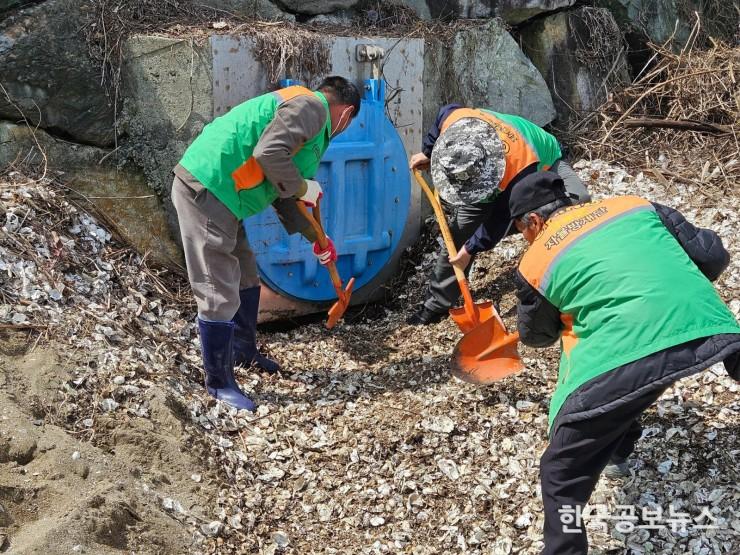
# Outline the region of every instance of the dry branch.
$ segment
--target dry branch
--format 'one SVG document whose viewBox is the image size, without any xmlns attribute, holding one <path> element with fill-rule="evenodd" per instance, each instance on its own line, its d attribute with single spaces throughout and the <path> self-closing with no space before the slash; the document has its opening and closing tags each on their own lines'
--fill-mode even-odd
<svg viewBox="0 0 740 555">
<path fill-rule="evenodd" d="M 716 41 L 707 50 L 699 50 L 692 40 L 682 52 L 674 53 L 665 46 L 652 45 L 654 56 L 635 82 L 623 90 L 614 92 L 608 101 L 570 130 L 577 154 L 587 158 L 619 162 L 631 170 L 651 171 L 658 167 L 663 175 L 682 183 L 701 184 L 701 192 L 708 196 L 726 191 L 740 180 L 740 85 L 736 77 L 740 63 L 740 46 L 733 47 Z M 662 161 L 672 159 L 671 172 L 667 171 Z"/>
<path fill-rule="evenodd" d="M 640 127 L 649 128 L 667 128 L 681 130 L 702 132 L 718 134 L 732 134 L 732 129 L 726 126 L 718 125 L 710 123 L 687 120 L 677 120 L 653 118 L 631 118 L 623 121 L 624 126 L 630 128 Z"/>
</svg>

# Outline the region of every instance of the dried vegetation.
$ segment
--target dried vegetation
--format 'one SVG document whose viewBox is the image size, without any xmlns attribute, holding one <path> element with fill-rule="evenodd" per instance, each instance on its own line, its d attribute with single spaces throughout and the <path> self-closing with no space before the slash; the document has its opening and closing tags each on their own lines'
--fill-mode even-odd
<svg viewBox="0 0 740 555">
<path fill-rule="evenodd" d="M 606 103 L 575 126 L 573 130 L 578 153 L 583 156 L 617 161 L 627 167 L 648 171 L 658 180 L 674 180 L 683 184 L 700 185 L 699 193 L 717 200 L 736 186 L 740 176 L 740 47 L 713 41 L 709 48 L 700 50 L 694 46 L 701 32 L 698 22 L 686 47 L 676 54 L 665 46 L 652 45 L 654 56 L 633 84 L 620 91 L 614 92 Z"/>
</svg>

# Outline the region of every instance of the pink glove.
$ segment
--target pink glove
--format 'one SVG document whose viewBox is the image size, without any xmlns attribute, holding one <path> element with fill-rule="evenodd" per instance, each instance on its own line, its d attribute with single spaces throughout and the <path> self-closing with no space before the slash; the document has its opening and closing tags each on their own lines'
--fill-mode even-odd
<svg viewBox="0 0 740 555">
<path fill-rule="evenodd" d="M 313 243 L 313 252 L 323 266 L 333 262 L 337 262 L 337 253 L 333 241 L 327 236 L 326 238 L 328 243 L 326 249 L 322 249 L 317 241 Z"/>
</svg>

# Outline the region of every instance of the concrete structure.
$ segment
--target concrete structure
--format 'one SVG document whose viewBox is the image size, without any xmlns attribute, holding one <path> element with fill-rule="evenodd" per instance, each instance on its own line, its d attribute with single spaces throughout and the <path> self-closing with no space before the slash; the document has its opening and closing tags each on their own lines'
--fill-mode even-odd
<svg viewBox="0 0 740 555">
<path fill-rule="evenodd" d="M 268 80 L 266 70 L 256 57 L 254 38 L 241 36 L 214 35 L 202 46 L 190 42 L 156 37 L 133 37 L 128 44 L 127 82 L 125 119 L 127 129 L 139 146 L 131 154 L 144 169 L 169 206 L 168 191 L 171 179 L 169 173 L 188 144 L 210 120 L 243 101 L 275 88 Z M 387 55 L 381 60 L 382 75 L 391 94 L 387 104 L 387 115 L 396 128 L 408 155 L 420 149 L 422 134 L 423 77 L 424 43 L 419 39 L 363 39 L 344 37 L 330 37 L 326 41 L 332 73 L 343 75 L 360 84 L 371 75 L 371 65 L 356 60 L 356 47 L 366 43 L 384 49 Z M 382 291 L 382 285 L 393 274 L 402 251 L 417 238 L 420 221 L 421 196 L 414 186 L 406 228 L 391 261 L 372 281 L 353 295 L 353 301 L 362 302 L 377 297 Z M 322 310 L 323 306 L 286 298 L 273 292 L 264 291 L 261 318 L 265 320 Z M 306 84 L 314 87 L 321 76 L 310 76 Z M 170 207 L 169 216 L 174 221 L 174 212 Z M 145 143 L 151 148 L 140 148 Z"/>
</svg>

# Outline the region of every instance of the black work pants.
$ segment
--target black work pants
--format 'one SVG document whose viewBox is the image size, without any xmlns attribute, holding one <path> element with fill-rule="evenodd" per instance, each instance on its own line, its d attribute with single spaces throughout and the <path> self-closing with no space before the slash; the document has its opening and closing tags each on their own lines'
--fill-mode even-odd
<svg viewBox="0 0 740 555">
<path fill-rule="evenodd" d="M 641 435 L 640 417 L 643 412 L 661 396 L 665 387 L 647 393 L 599 416 L 579 421 L 560 424 L 555 422 L 549 445 L 540 460 L 541 487 L 545 514 L 544 531 L 545 547 L 541 555 L 588 555 L 588 544 L 585 528 L 582 522 L 578 525 L 566 515 L 565 511 L 581 511 L 588 501 L 603 470 L 612 458 L 624 459 L 633 451 L 635 443 Z M 578 533 L 564 531 L 578 529 Z"/>
<path fill-rule="evenodd" d="M 497 199 L 492 203 L 473 204 L 456 207 L 445 205 L 446 211 L 451 214 L 449 226 L 455 247 L 459 250 L 463 245 L 475 232 L 482 223 L 491 217 L 495 217 L 504 224 L 501 229 L 502 237 L 509 220 L 501 217 L 508 213 L 508 208 Z M 451 307 L 456 306 L 461 292 L 453 269 L 449 261 L 449 255 L 446 248 L 442 247 L 438 255 L 431 277 L 427 297 L 424 303 L 427 309 L 436 312 L 447 312 Z M 469 273 L 471 264 L 465 270 L 466 277 Z M 497 209 L 501 214 L 496 213 Z"/>
</svg>

